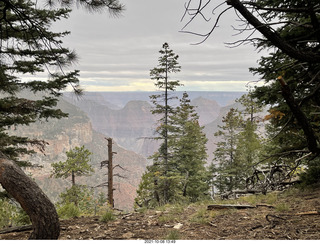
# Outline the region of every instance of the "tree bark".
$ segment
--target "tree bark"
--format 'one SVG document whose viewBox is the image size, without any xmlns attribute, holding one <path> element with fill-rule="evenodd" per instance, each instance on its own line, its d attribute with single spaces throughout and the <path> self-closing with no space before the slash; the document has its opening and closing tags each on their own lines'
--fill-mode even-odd
<svg viewBox="0 0 320 244">
<path fill-rule="evenodd" d="M 55 208 L 49 199 L 43 192 L 36 183 L 25 174 L 20 167 L 16 165 L 13 161 L 9 160 L 4 156 L 0 154 L 0 182 L 3 188 L 17 201 L 30 217 L 33 231 L 28 239 L 58 239 L 60 232 L 60 222 Z"/>
<path fill-rule="evenodd" d="M 112 143 L 112 138 L 109 138 L 107 139 L 108 143 L 108 179 L 108 202 L 112 209 L 114 206 L 113 187 L 113 160 Z"/>
</svg>

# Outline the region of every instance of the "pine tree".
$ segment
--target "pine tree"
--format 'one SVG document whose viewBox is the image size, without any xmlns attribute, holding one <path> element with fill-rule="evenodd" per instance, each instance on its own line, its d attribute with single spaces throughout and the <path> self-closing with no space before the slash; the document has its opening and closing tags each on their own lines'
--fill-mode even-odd
<svg viewBox="0 0 320 244">
<path fill-rule="evenodd" d="M 237 161 L 239 175 L 238 173 L 238 187 L 243 188 L 245 187 L 245 181 L 248 177 L 252 175 L 253 170 L 253 166 L 259 161 L 261 155 L 262 145 L 262 136 L 257 133 L 260 120 L 258 113 L 263 112 L 263 106 L 257 102 L 255 98 L 254 100 L 250 92 L 242 96 L 235 101 L 238 102 L 245 108 L 241 110 L 241 114 L 243 118 L 243 124 L 239 133 L 237 141 L 235 157 Z"/>
<path fill-rule="evenodd" d="M 185 92 L 180 100 L 180 104 L 176 109 L 174 114 L 170 118 L 172 135 L 169 141 L 169 148 L 172 148 L 172 165 L 175 165 L 176 169 L 181 181 L 178 186 L 181 188 L 182 196 L 186 198 L 190 201 L 196 201 L 208 195 L 208 190 L 209 186 L 208 181 L 208 172 L 205 167 L 207 157 L 206 148 L 207 139 L 203 131 L 202 131 L 204 127 L 201 127 L 198 122 L 199 116 L 196 114 L 194 106 L 190 105 L 190 101 L 186 92 Z"/>
<path fill-rule="evenodd" d="M 219 126 L 220 130 L 213 135 L 220 137 L 222 139 L 217 143 L 217 147 L 214 153 L 214 161 L 218 163 L 218 166 L 215 167 L 215 171 L 219 171 L 215 181 L 215 185 L 219 188 L 220 192 L 224 192 L 225 190 L 230 191 L 238 187 L 239 166 L 238 168 L 236 157 L 236 152 L 238 141 L 238 135 L 242 125 L 243 120 L 237 109 L 231 108 L 227 114 L 222 121 L 224 124 L 223 126 Z"/>
<path fill-rule="evenodd" d="M 156 81 L 155 86 L 163 92 L 160 94 L 150 96 L 150 98 L 155 107 L 152 109 L 152 113 L 155 114 L 161 115 L 160 124 L 155 132 L 159 135 L 155 138 L 163 141 L 160 146 L 158 151 L 151 157 L 153 160 L 153 164 L 156 169 L 153 169 L 154 174 L 158 174 L 159 171 L 161 176 L 159 179 L 156 175 L 154 181 L 155 189 L 155 196 L 160 202 L 160 197 L 165 202 L 169 201 L 170 178 L 169 173 L 172 169 L 169 163 L 168 139 L 170 135 L 168 129 L 168 120 L 170 115 L 173 111 L 173 106 L 169 104 L 169 100 L 176 99 L 170 92 L 176 91 L 176 87 L 181 86 L 180 82 L 177 80 L 170 80 L 170 74 L 180 72 L 181 68 L 178 63 L 178 56 L 169 47 L 168 43 L 164 43 L 161 50 L 159 52 L 161 55 L 158 60 L 159 63 L 157 67 L 153 68 L 150 72 L 151 79 Z"/>
<path fill-rule="evenodd" d="M 55 10 L 40 9 L 34 1 L 9 0 L 0 2 L 0 10 L 2 14 L 0 25 L 0 36 L 1 40 L 0 47 L 0 75 L 1 81 L 0 88 L 1 92 L 0 101 L 0 151 L 12 159 L 17 159 L 17 157 L 24 153 L 32 153 L 33 151 L 27 149 L 25 145 L 37 145 L 42 148 L 45 144 L 41 141 L 19 136 L 13 136 L 8 133 L 8 129 L 20 125 L 28 125 L 39 119 L 57 118 L 61 118 L 67 115 L 60 110 L 53 107 L 56 106 L 58 97 L 63 93 L 60 92 L 69 85 L 73 86 L 77 93 L 81 92 L 78 79 L 78 70 L 67 72 L 62 69 L 71 65 L 77 58 L 76 54 L 72 51 L 63 47 L 61 39 L 69 32 L 55 33 L 49 30 L 51 23 L 62 18 L 67 18 L 70 10 L 63 8 Z M 49 76 L 48 81 L 37 79 L 36 74 L 47 72 Z M 27 98 L 21 91 L 27 91 L 33 93 L 34 99 Z M 26 75 L 30 75 L 31 79 L 21 79 Z"/>
<path fill-rule="evenodd" d="M 81 190 L 82 186 L 76 185 L 75 176 L 89 176 L 94 170 L 90 164 L 89 164 L 91 152 L 83 146 L 81 147 L 77 147 L 66 152 L 67 158 L 65 162 L 52 163 L 53 171 L 52 176 L 56 178 L 67 178 L 71 176 L 71 181 L 72 185 L 70 189 L 67 190 L 67 192 L 73 200 L 72 201 L 78 206 L 78 202 L 79 194 L 83 191 Z"/>
<path fill-rule="evenodd" d="M 119 4 L 118 0 L 47 0 L 49 4 L 57 3 L 65 6 L 66 8 L 49 9 L 39 6 L 38 1 L 24 0 L 1 0 L 0 5 L 0 139 L 0 161 L 1 167 L 0 182 L 3 188 L 19 202 L 21 206 L 28 214 L 32 222 L 33 231 L 29 239 L 58 239 L 60 231 L 59 219 L 55 207 L 34 181 L 29 178 L 16 164 L 19 157 L 33 152 L 27 146 L 38 146 L 40 150 L 44 149 L 45 142 L 30 138 L 18 136 L 12 136 L 8 131 L 20 125 L 28 125 L 38 120 L 46 120 L 50 118 L 61 118 L 68 115 L 55 108 L 58 98 L 69 84 L 77 94 L 81 93 L 78 78 L 78 71 L 68 71 L 69 66 L 77 59 L 76 53 L 62 46 L 62 39 L 68 32 L 54 33 L 50 29 L 52 23 L 63 18 L 67 18 L 73 3 L 77 2 L 92 11 L 107 8 L 112 13 L 118 13 L 123 9 L 123 5 Z M 48 79 L 44 80 L 37 77 L 38 74 L 48 74 Z M 27 162 L 19 162 L 23 166 L 30 164 Z M 25 96 L 26 93 L 31 93 L 34 97 Z"/>
<path fill-rule="evenodd" d="M 168 149 L 170 157 L 168 159 L 169 169 L 164 176 L 159 151 L 153 155 L 153 164 L 147 167 L 146 171 L 142 177 L 140 184 L 137 191 L 136 205 L 143 207 L 153 207 L 157 205 L 169 202 L 193 202 L 207 197 L 209 188 L 209 174 L 205 166 L 207 157 L 206 150 L 206 146 L 207 138 L 203 132 L 203 128 L 198 123 L 198 116 L 195 111 L 194 107 L 190 105 L 190 101 L 186 92 L 180 100 L 180 105 L 174 109 L 174 113 L 169 116 L 168 125 L 168 130 L 170 134 L 168 138 Z M 164 190 L 167 190 L 168 201 L 164 200 L 163 195 Z M 166 189 L 165 182 L 168 182 L 169 188 Z"/>
<path fill-rule="evenodd" d="M 250 93 L 244 95 L 235 101 L 242 105 L 242 109 L 231 109 L 223 119 L 224 126 L 219 126 L 220 130 L 214 135 L 220 137 L 221 141 L 217 142 L 217 148 L 214 153 L 216 166 L 215 164 L 210 165 L 210 170 L 214 176 L 214 184 L 218 189 L 220 193 L 233 190 L 244 189 L 246 186 L 246 179 L 252 175 L 255 165 L 259 162 L 263 148 L 262 143 L 263 138 L 258 132 L 258 125 L 260 121 L 259 113 L 263 111 L 263 106 L 257 103 L 255 98 L 254 100 Z"/>
</svg>

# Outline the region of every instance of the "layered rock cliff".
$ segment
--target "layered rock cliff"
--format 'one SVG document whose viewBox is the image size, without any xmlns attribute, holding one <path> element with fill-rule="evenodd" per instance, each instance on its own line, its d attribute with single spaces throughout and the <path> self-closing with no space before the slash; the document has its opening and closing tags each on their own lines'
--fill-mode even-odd
<svg viewBox="0 0 320 244">
<path fill-rule="evenodd" d="M 151 113 L 151 105 L 149 102 L 140 100 L 132 100 L 126 103 L 124 107 L 120 109 L 114 109 L 108 106 L 109 102 L 106 101 L 106 95 L 102 95 L 105 93 L 86 93 L 82 99 L 76 99 L 68 94 L 65 97 L 68 101 L 84 111 L 88 116 L 92 122 L 93 128 L 101 133 L 109 135 L 114 138 L 122 146 L 146 157 L 151 156 L 159 147 L 160 142 L 150 139 L 155 136 L 154 132 L 157 126 L 157 122 L 159 118 Z M 200 125 L 205 125 L 212 122 L 219 116 L 220 106 L 217 102 L 200 96 L 191 101 L 191 105 L 195 106 L 195 110 L 199 116 L 199 121 Z M 140 99 L 146 99 L 146 93 L 136 93 L 142 95 Z M 117 105 L 121 102 L 120 98 L 118 96 Z M 128 94 L 136 98 L 132 93 Z M 127 98 L 123 97 L 121 98 L 126 101 Z"/>
<path fill-rule="evenodd" d="M 154 151 L 156 151 L 160 143 L 151 139 L 154 135 L 154 131 L 157 125 L 157 117 L 150 112 L 151 106 L 148 102 L 136 100 L 130 101 L 121 109 L 116 110 L 110 108 L 103 103 L 99 103 L 96 99 L 93 101 L 90 96 L 84 96 L 84 99 L 74 99 L 66 98 L 77 107 L 82 109 L 88 116 L 92 122 L 93 128 L 100 133 L 108 135 L 116 140 L 119 145 L 133 151 L 146 157 L 152 155 Z"/>
<path fill-rule="evenodd" d="M 28 169 L 32 176 L 48 196 L 55 202 L 58 200 L 58 196 L 65 188 L 70 186 L 70 179 L 65 180 L 50 178 L 52 169 L 50 163 L 66 160 L 66 152 L 78 146 L 85 145 L 92 153 L 90 165 L 91 163 L 95 170 L 91 177 L 78 177 L 77 182 L 93 187 L 107 181 L 106 174 L 108 168 L 100 168 L 100 162 L 108 159 L 108 152 L 106 136 L 94 131 L 90 120 L 85 113 L 73 105 L 61 99 L 58 106 L 62 111 L 69 113 L 69 117 L 60 120 L 52 119 L 47 122 L 38 122 L 30 126 L 17 127 L 10 132 L 24 136 L 44 140 L 48 143 L 43 154 L 37 149 L 37 153 L 28 158 L 30 162 L 41 167 Z M 113 151 L 118 153 L 114 155 L 113 162 L 122 166 L 125 170 L 114 171 L 126 177 L 125 179 L 119 178 L 114 178 L 114 187 L 115 207 L 122 209 L 132 209 L 137 187 L 139 183 L 141 176 L 145 169 L 147 163 L 146 159 L 138 155 L 132 151 L 129 151 L 117 145 L 115 140 L 113 146 Z M 107 195 L 107 189 L 106 188 L 96 188 L 97 192 L 104 191 Z"/>
</svg>

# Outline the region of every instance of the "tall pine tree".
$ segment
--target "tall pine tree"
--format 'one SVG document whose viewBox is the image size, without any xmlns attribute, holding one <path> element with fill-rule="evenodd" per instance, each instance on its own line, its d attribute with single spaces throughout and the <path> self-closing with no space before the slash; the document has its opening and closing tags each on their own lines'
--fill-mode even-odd
<svg viewBox="0 0 320 244">
<path fill-rule="evenodd" d="M 170 156 L 168 160 L 169 169 L 164 176 L 163 172 L 161 162 L 156 160 L 160 159 L 158 151 L 153 157 L 153 164 L 148 167 L 141 180 L 137 193 L 136 204 L 140 206 L 152 207 L 161 204 L 171 202 L 193 202 L 207 197 L 209 188 L 209 174 L 205 166 L 207 157 L 206 150 L 206 146 L 207 138 L 203 132 L 203 128 L 198 123 L 198 116 L 195 111 L 194 107 L 190 105 L 190 101 L 186 92 L 180 100 L 180 105 L 174 109 L 174 113 L 169 116 L 168 125 L 167 125 L 169 133 L 168 142 L 168 151 Z M 169 186 L 167 193 L 169 198 L 165 202 L 163 192 L 165 188 L 165 181 L 167 181 Z"/>
<path fill-rule="evenodd" d="M 170 74 L 180 72 L 181 68 L 178 63 L 179 56 L 174 53 L 169 47 L 168 43 L 164 43 L 161 50 L 158 52 L 162 55 L 158 59 L 158 66 L 154 68 L 150 71 L 150 76 L 152 80 L 155 80 L 155 86 L 162 92 L 159 94 L 149 96 L 154 106 L 152 113 L 162 116 L 159 121 L 160 125 L 157 127 L 156 132 L 159 135 L 155 138 L 162 141 L 162 142 L 158 151 L 152 156 L 154 167 L 155 179 L 154 177 L 155 191 L 155 196 L 158 201 L 168 202 L 170 198 L 170 185 L 173 183 L 169 180 L 171 172 L 173 169 L 169 162 L 169 158 L 170 156 L 168 146 L 169 131 L 168 128 L 168 120 L 174 109 L 172 105 L 168 102 L 176 98 L 171 92 L 175 91 L 177 87 L 182 86 L 178 80 L 170 80 Z M 161 177 L 156 176 L 161 174 Z"/>
</svg>

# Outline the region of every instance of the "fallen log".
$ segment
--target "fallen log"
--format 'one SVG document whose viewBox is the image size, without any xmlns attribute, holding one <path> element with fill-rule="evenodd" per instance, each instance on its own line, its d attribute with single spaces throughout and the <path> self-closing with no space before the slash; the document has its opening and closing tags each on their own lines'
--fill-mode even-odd
<svg viewBox="0 0 320 244">
<path fill-rule="evenodd" d="M 0 234 L 5 234 L 15 232 L 20 232 L 32 230 L 32 225 L 26 225 L 28 226 L 12 227 L 0 230 Z"/>
<path fill-rule="evenodd" d="M 212 204 L 214 205 L 209 205 L 207 206 L 207 210 L 220 209 L 242 209 L 255 208 L 255 206 L 247 205 L 241 205 L 225 204 Z"/>
<path fill-rule="evenodd" d="M 297 213 L 294 215 L 298 216 L 311 215 L 320 215 L 320 211 L 309 211 L 307 212 L 303 212 Z"/>
<path fill-rule="evenodd" d="M 272 208 L 276 208 L 274 206 L 266 204 L 257 204 L 256 207 L 263 207 Z"/>
</svg>

